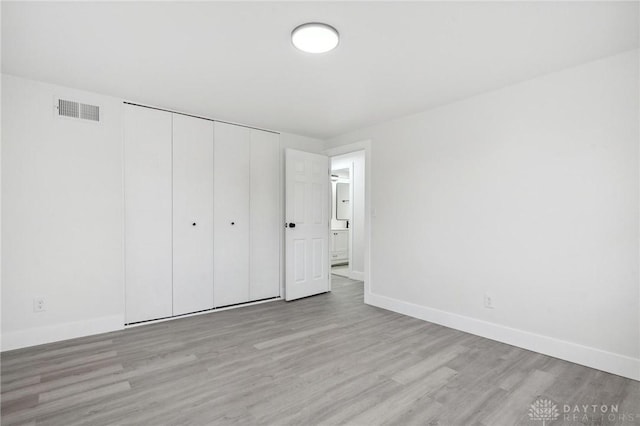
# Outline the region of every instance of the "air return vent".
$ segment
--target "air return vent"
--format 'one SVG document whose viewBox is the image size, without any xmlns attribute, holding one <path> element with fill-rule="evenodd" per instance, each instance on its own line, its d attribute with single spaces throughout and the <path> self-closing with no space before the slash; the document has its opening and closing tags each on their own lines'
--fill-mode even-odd
<svg viewBox="0 0 640 426">
<path fill-rule="evenodd" d="M 79 103 L 67 100 L 59 99 L 58 102 L 58 114 L 61 116 L 76 118 L 79 118 Z"/>
<path fill-rule="evenodd" d="M 95 122 L 100 122 L 100 107 L 95 105 L 86 104 L 63 99 L 58 99 L 57 108 L 58 116 L 87 120 Z"/>
<path fill-rule="evenodd" d="M 94 121 L 98 122 L 100 118 L 99 117 L 99 107 L 94 105 L 80 104 L 80 118 Z"/>
</svg>

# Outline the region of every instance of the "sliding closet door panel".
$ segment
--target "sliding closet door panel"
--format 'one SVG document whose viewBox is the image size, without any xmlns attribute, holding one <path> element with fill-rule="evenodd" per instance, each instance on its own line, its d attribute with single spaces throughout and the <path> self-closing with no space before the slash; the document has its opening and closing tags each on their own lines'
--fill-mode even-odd
<svg viewBox="0 0 640 426">
<path fill-rule="evenodd" d="M 249 301 L 249 203 L 251 130 L 244 127 L 217 122 L 214 125 L 214 236 L 214 303 L 216 307 L 245 302 Z"/>
<path fill-rule="evenodd" d="M 213 122 L 174 113 L 173 118 L 173 315 L 179 315 L 213 308 L 213 152 Z"/>
<path fill-rule="evenodd" d="M 172 236 L 171 229 L 172 189 L 171 158 L 172 126 L 171 113 L 124 104 L 124 174 L 125 216 L 125 270 L 126 292 L 126 322 L 130 323 L 172 316 Z"/>
<path fill-rule="evenodd" d="M 279 186 L 280 163 L 279 148 L 279 135 L 273 133 L 257 130 L 251 130 L 251 176 L 250 199 L 250 300 L 257 300 L 279 296 L 280 291 L 279 270 L 280 266 L 279 259 L 280 248 L 279 237 L 281 228 Z"/>
</svg>

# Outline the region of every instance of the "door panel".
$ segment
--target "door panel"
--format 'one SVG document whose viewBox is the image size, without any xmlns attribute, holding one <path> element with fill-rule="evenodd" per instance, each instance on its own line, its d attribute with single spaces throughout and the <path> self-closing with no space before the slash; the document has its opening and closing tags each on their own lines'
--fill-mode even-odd
<svg viewBox="0 0 640 426">
<path fill-rule="evenodd" d="M 327 156 L 286 149 L 286 220 L 289 225 L 286 230 L 285 246 L 286 256 L 286 301 L 329 291 L 329 275 L 328 266 L 329 246 L 329 164 Z M 296 227 L 290 227 L 291 222 Z"/>
<path fill-rule="evenodd" d="M 174 113 L 173 118 L 173 304 L 173 314 L 177 315 L 205 310 L 213 308 L 213 147 L 213 122 Z"/>
<path fill-rule="evenodd" d="M 311 195 L 312 199 L 311 211 L 312 215 L 312 224 L 317 225 L 324 225 L 323 221 L 325 218 L 326 212 L 324 211 L 327 200 L 324 196 L 323 189 L 326 189 L 326 185 L 318 183 L 311 183 L 312 193 Z"/>
<path fill-rule="evenodd" d="M 126 323 L 130 323 L 172 316 L 172 175 L 171 164 L 172 122 L 171 113 L 124 104 L 124 184 L 125 206 L 125 276 L 126 286 L 125 295 Z"/>
<path fill-rule="evenodd" d="M 325 240 L 321 238 L 314 238 L 313 241 L 313 252 L 311 261 L 313 266 L 313 272 L 312 276 L 313 280 L 322 278 L 322 274 L 326 273 L 326 269 L 324 267 L 327 250 L 326 251 Z"/>
<path fill-rule="evenodd" d="M 257 300 L 279 296 L 280 290 L 280 265 L 279 261 L 281 220 L 279 179 L 280 173 L 279 136 L 273 133 L 252 129 L 251 133 L 250 198 L 250 283 L 249 300 Z"/>
<path fill-rule="evenodd" d="M 293 279 L 295 283 L 303 283 L 306 279 L 306 245 L 307 241 L 304 239 L 293 239 L 293 255 L 292 264 L 294 268 L 294 275 Z"/>
<path fill-rule="evenodd" d="M 218 307 L 249 301 L 249 243 L 250 167 L 251 129 L 219 122 L 214 122 L 214 130 L 214 248 L 214 306 Z"/>
<path fill-rule="evenodd" d="M 305 223 L 305 188 L 306 186 L 304 182 L 297 181 L 292 184 L 293 188 L 294 195 L 292 201 L 293 205 L 293 209 L 292 216 L 289 218 L 292 219 L 294 223 Z M 304 175 L 303 177 L 300 179 L 304 179 Z"/>
</svg>

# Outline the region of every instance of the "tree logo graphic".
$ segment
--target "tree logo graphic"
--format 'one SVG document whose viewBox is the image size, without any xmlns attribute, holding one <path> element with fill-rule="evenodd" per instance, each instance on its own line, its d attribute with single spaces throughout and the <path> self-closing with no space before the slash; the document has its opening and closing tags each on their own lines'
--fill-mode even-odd
<svg viewBox="0 0 640 426">
<path fill-rule="evenodd" d="M 549 399 L 543 398 L 539 398 L 530 406 L 528 414 L 531 420 L 542 421 L 542 425 L 545 426 L 547 421 L 552 421 L 557 419 L 560 414 L 555 403 Z"/>
</svg>

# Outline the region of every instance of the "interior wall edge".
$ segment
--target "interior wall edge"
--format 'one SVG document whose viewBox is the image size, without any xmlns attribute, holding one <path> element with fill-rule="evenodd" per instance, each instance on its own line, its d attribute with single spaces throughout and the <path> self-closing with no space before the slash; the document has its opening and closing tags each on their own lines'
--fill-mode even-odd
<svg viewBox="0 0 640 426">
<path fill-rule="evenodd" d="M 525 85 L 540 81 L 544 81 L 555 76 L 560 75 L 600 63 L 606 62 L 612 59 L 629 55 L 640 55 L 640 48 L 632 48 L 596 59 L 539 75 L 490 90 L 463 97 L 459 99 L 414 112 L 353 129 L 342 133 L 323 138 L 323 142 L 326 152 L 343 152 L 338 149 L 351 144 L 357 141 L 374 139 L 366 134 L 376 131 L 387 126 L 394 125 L 404 125 L 408 121 L 420 119 L 433 113 L 475 100 L 479 98 L 483 99 L 484 97 L 511 91 Z"/>
</svg>

